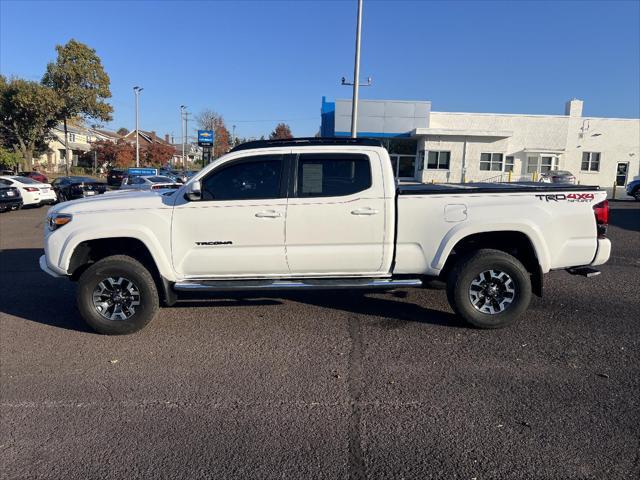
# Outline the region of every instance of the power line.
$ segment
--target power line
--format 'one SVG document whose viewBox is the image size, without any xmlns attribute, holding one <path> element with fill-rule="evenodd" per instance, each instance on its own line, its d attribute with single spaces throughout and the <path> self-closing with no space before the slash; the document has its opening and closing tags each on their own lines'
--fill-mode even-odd
<svg viewBox="0 0 640 480">
<path fill-rule="evenodd" d="M 314 120 L 318 118 L 316 115 L 312 117 L 293 118 L 289 119 L 271 119 L 249 120 L 243 120 L 225 119 L 225 122 L 242 123 L 250 123 L 273 122 L 288 122 L 306 120 Z"/>
</svg>

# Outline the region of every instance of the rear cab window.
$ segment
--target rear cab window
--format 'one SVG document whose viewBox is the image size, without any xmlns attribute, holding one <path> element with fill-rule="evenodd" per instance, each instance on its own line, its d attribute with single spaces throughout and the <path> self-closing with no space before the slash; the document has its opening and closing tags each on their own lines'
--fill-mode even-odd
<svg viewBox="0 0 640 480">
<path fill-rule="evenodd" d="M 297 165 L 295 194 L 298 198 L 343 196 L 352 195 L 367 190 L 372 186 L 371 164 L 368 156 L 363 154 L 338 153 L 306 154 L 299 154 Z"/>
</svg>

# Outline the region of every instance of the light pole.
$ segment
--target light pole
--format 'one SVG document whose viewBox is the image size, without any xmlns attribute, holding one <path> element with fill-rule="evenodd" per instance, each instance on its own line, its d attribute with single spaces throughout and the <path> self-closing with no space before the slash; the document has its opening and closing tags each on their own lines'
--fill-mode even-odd
<svg viewBox="0 0 640 480">
<path fill-rule="evenodd" d="M 185 114 L 186 110 L 186 106 L 181 104 L 180 108 L 181 114 L 181 122 L 182 144 L 182 165 L 184 168 L 185 162 L 185 130 L 184 121 L 186 116 Z"/>
<path fill-rule="evenodd" d="M 357 118 L 358 110 L 359 88 L 360 57 L 361 34 L 362 14 L 362 8 L 363 0 L 358 0 L 357 21 L 356 38 L 354 74 L 353 88 L 352 111 L 351 134 L 352 138 L 357 138 Z"/>
<path fill-rule="evenodd" d="M 132 89 L 134 90 L 136 107 L 136 163 L 136 167 L 140 168 L 139 155 L 139 95 L 143 88 L 136 86 Z"/>
</svg>

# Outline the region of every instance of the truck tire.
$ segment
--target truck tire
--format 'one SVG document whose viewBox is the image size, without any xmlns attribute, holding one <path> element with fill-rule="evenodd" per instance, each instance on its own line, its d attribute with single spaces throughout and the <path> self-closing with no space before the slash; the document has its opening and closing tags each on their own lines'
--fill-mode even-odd
<svg viewBox="0 0 640 480">
<path fill-rule="evenodd" d="M 101 334 L 116 335 L 133 333 L 143 328 L 153 319 L 159 307 L 159 298 L 155 282 L 149 271 L 139 262 L 133 258 L 125 255 L 113 255 L 100 260 L 83 272 L 78 281 L 77 296 L 77 306 L 83 318 L 92 329 Z"/>
<path fill-rule="evenodd" d="M 518 259 L 502 251 L 490 249 L 481 249 L 460 259 L 449 274 L 447 284 L 447 294 L 450 305 L 457 314 L 471 324 L 479 328 L 490 329 L 502 328 L 514 323 L 527 308 L 530 302 L 532 291 L 530 275 Z"/>
</svg>

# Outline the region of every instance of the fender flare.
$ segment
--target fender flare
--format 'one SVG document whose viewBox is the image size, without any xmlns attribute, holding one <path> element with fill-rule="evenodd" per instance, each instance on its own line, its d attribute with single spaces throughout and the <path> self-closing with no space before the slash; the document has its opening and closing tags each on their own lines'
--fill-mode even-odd
<svg viewBox="0 0 640 480">
<path fill-rule="evenodd" d="M 57 264 L 66 271 L 68 271 L 73 253 L 80 244 L 88 241 L 112 238 L 131 238 L 139 241 L 143 243 L 149 252 L 161 276 L 170 281 L 175 281 L 176 276 L 168 259 L 164 250 L 157 239 L 147 227 L 136 225 L 124 225 L 118 227 L 117 232 L 112 228 L 84 230 L 72 233 L 66 238 L 61 250 L 59 260 Z"/>
<path fill-rule="evenodd" d="M 501 223 L 467 224 L 459 224 L 450 229 L 441 242 L 432 261 L 431 266 L 435 271 L 441 271 L 455 245 L 465 238 L 472 235 L 505 231 L 522 233 L 528 238 L 532 245 L 536 255 L 542 273 L 547 273 L 550 269 L 550 255 L 542 234 L 534 223 L 521 219 L 516 227 L 514 224 Z"/>
</svg>

